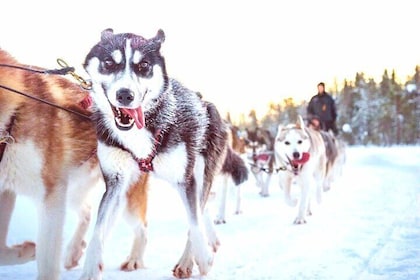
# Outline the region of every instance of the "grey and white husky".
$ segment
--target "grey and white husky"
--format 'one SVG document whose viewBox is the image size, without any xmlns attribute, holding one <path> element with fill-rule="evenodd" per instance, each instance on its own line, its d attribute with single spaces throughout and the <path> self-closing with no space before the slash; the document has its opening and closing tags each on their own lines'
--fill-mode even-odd
<svg viewBox="0 0 420 280">
<path fill-rule="evenodd" d="M 103 268 L 103 252 L 104 240 L 108 234 L 118 214 L 127 200 L 126 191 L 145 171 L 164 179 L 176 187 L 185 206 L 189 223 L 189 232 L 185 250 L 173 270 L 173 276 L 180 278 L 186 278 L 191 276 L 195 261 L 201 275 L 206 275 L 212 266 L 214 253 L 220 244 L 206 207 L 206 203 L 214 177 L 221 172 L 241 179 L 242 174 L 226 161 L 232 161 L 232 150 L 228 147 L 227 128 L 214 105 L 201 99 L 197 93 L 185 87 L 179 82 L 168 77 L 164 57 L 160 54 L 161 45 L 164 41 L 164 32 L 160 29 L 153 38 L 148 39 L 132 33 L 114 34 L 113 29 L 107 29 L 102 32 L 100 41 L 90 51 L 86 57 L 84 67 L 92 80 L 93 118 L 96 124 L 98 143 L 98 156 L 106 185 L 106 190 L 100 203 L 97 220 L 92 239 L 88 246 L 82 279 L 100 279 Z M 139 254 L 143 254 L 144 248 L 138 248 Z M 144 227 L 138 227 L 144 232 Z"/>
</svg>

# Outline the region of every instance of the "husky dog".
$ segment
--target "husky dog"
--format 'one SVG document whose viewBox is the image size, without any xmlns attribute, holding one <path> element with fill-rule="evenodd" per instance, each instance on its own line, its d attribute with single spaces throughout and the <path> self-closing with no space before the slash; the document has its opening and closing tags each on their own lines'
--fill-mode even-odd
<svg viewBox="0 0 420 280">
<path fill-rule="evenodd" d="M 80 220 L 73 238 L 70 242 L 65 260 L 66 269 L 77 265 L 84 248 L 84 237 L 90 218 L 90 207 L 86 198 L 92 187 L 103 181 L 96 154 L 97 143 L 94 126 L 89 117 L 90 113 L 83 105 L 88 92 L 62 76 L 45 74 L 41 68 L 21 64 L 7 52 L 0 49 L 0 265 L 21 264 L 35 259 L 35 250 L 38 273 L 38 279 L 42 279 L 59 280 L 63 229 L 67 203 L 78 211 Z M 6 245 L 9 225 L 17 195 L 25 195 L 34 199 L 38 209 L 38 231 L 36 243 L 28 242 L 10 247 Z M 63 110 L 30 98 L 24 95 L 26 94 L 61 107 Z"/>
<path fill-rule="evenodd" d="M 230 166 L 231 157 L 227 156 L 229 148 L 227 140 L 226 126 L 214 105 L 201 99 L 197 92 L 190 90 L 177 81 L 168 77 L 164 57 L 160 54 L 161 45 L 164 41 L 164 32 L 160 29 L 153 38 L 148 39 L 132 33 L 114 34 L 113 29 L 106 29 L 101 34 L 101 39 L 87 54 L 84 66 L 92 81 L 93 114 L 98 138 L 98 155 L 106 186 L 106 190 L 100 203 L 97 220 L 92 239 L 88 246 L 82 279 L 100 279 L 103 268 L 103 250 L 104 242 L 126 198 L 123 194 L 131 184 L 137 180 L 142 173 L 147 172 L 166 180 L 177 188 L 186 209 L 189 226 L 189 232 L 185 250 L 173 270 L 173 276 L 180 278 L 191 277 L 194 261 L 198 266 L 200 274 L 207 275 L 213 263 L 213 254 L 218 249 L 219 243 L 213 223 L 206 209 L 206 203 L 214 177 L 222 170 L 223 165 Z M 233 172 L 231 167 L 227 172 Z"/>
<path fill-rule="evenodd" d="M 259 194 L 263 197 L 269 197 L 269 187 L 274 170 L 274 164 L 275 160 L 274 153 L 274 138 L 269 130 L 264 129 L 260 127 L 256 127 L 254 130 L 250 129 L 246 129 L 247 138 L 246 139 L 246 146 L 250 152 L 248 153 L 249 155 L 251 170 L 255 178 L 257 186 L 260 190 Z"/>
<path fill-rule="evenodd" d="M 300 186 L 300 197 L 298 214 L 294 222 L 296 224 L 301 224 L 306 223 L 306 215 L 311 215 L 310 202 L 312 193 L 316 192 L 317 202 L 321 203 L 321 197 L 326 171 L 326 152 L 324 143 L 320 133 L 305 126 L 302 116 L 298 116 L 297 124 L 291 124 L 284 126 L 279 124 L 275 144 L 275 155 L 276 163 L 283 171 L 279 172 L 280 187 L 284 190 L 285 198 L 287 204 L 293 207 L 297 205 L 297 199 L 291 197 L 291 189 L 294 184 Z"/>
<path fill-rule="evenodd" d="M 66 206 L 77 211 L 80 220 L 67 247 L 64 263 L 66 270 L 77 266 L 86 245 L 84 238 L 90 222 L 91 214 L 90 196 L 95 187 L 103 187 L 104 183 L 97 156 L 97 142 L 95 126 L 90 118 L 91 112 L 88 108 L 90 103 L 89 92 L 61 76 L 41 74 L 44 69 L 21 64 L 4 51 L 0 49 L 0 235 L 0 265 L 19 264 L 34 260 L 36 250 L 36 258 L 38 269 L 38 279 L 59 280 L 63 229 Z M 9 248 L 6 243 L 8 228 L 17 194 L 29 195 L 36 201 L 39 211 L 39 219 L 37 243 L 27 242 Z M 128 202 L 125 216 L 131 220 L 142 220 L 142 225 L 146 223 L 148 177 L 146 173 L 132 184 L 126 194 Z M 131 223 L 135 232 L 135 239 L 131 253 L 126 261 L 122 263 L 121 270 L 132 270 L 142 266 L 142 247 L 143 237 L 137 228 L 139 224 Z M 32 98 L 44 100 L 54 107 Z"/>
<path fill-rule="evenodd" d="M 239 155 L 241 149 L 234 149 L 242 145 L 235 145 L 242 140 L 237 133 L 238 132 L 238 128 L 228 123 L 228 138 L 229 144 L 232 149 L 229 149 L 227 157 L 231 157 L 231 160 L 225 160 L 222 171 L 222 174 L 228 174 L 233 173 L 237 176 L 221 176 L 222 182 L 217 186 L 216 195 L 217 212 L 215 220 L 214 219 L 215 224 L 222 224 L 226 223 L 226 210 L 227 194 L 229 189 L 231 185 L 231 181 L 233 181 L 236 193 L 236 201 L 235 214 L 239 214 L 242 213 L 241 206 L 242 195 L 241 194 L 241 187 L 242 183 L 248 180 L 248 170 L 244 160 Z M 232 168 L 231 172 L 227 171 Z M 214 190 L 216 186 L 211 189 Z"/>
</svg>

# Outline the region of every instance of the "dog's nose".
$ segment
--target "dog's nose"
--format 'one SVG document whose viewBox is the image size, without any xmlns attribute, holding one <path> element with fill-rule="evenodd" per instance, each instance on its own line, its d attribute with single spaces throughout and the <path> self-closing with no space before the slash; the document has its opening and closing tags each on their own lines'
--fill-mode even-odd
<svg viewBox="0 0 420 280">
<path fill-rule="evenodd" d="M 116 97 L 119 103 L 123 105 L 128 105 L 134 100 L 134 96 L 132 92 L 132 91 L 126 88 L 122 88 L 117 91 Z"/>
<path fill-rule="evenodd" d="M 295 159 L 299 159 L 300 157 L 300 153 L 298 152 L 293 152 L 293 158 Z"/>
</svg>

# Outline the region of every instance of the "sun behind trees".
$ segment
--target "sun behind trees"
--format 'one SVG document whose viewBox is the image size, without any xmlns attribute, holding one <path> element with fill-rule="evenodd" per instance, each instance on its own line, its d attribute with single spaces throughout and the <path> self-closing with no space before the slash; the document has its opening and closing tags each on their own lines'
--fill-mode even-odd
<svg viewBox="0 0 420 280">
<path fill-rule="evenodd" d="M 343 139 L 350 145 L 365 145 L 370 144 L 375 145 L 414 144 L 420 144 L 420 66 L 416 66 L 414 74 L 401 81 L 397 78 L 395 70 L 390 74 L 385 69 L 379 84 L 372 78 L 366 78 L 364 73 L 356 73 L 354 81 L 344 80 L 342 88 L 329 88 L 329 92 L 334 96 L 337 106 L 339 137 Z M 258 120 L 255 110 L 240 115 L 238 122 L 234 122 L 239 128 L 243 129 L 258 125 L 275 134 L 279 123 L 286 123 L 295 119 L 298 114 L 306 116 L 307 101 L 297 102 L 291 97 L 287 97 L 281 103 L 269 102 L 267 112 Z M 229 114 L 227 118 L 231 121 Z"/>
</svg>

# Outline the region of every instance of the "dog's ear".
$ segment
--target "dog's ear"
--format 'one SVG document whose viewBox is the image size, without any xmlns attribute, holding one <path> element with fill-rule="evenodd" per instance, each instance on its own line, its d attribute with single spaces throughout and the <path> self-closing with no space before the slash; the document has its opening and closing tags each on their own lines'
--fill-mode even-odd
<svg viewBox="0 0 420 280">
<path fill-rule="evenodd" d="M 157 33 L 153 39 L 152 40 L 156 43 L 160 45 L 161 44 L 165 41 L 165 35 L 163 30 L 161 29 L 159 29 Z"/>
<path fill-rule="evenodd" d="M 104 30 L 101 33 L 101 40 L 108 40 L 114 33 L 113 34 L 113 30 L 112 28 L 108 28 Z"/>
<path fill-rule="evenodd" d="M 298 115 L 297 121 L 296 124 L 296 128 L 300 129 L 304 129 L 305 125 L 305 124 L 301 115 Z"/>
<path fill-rule="evenodd" d="M 284 139 L 284 135 L 283 131 L 287 128 L 284 125 L 280 124 L 279 123 L 277 130 L 277 135 L 276 133 L 275 141 L 283 141 Z"/>
</svg>

